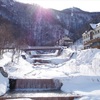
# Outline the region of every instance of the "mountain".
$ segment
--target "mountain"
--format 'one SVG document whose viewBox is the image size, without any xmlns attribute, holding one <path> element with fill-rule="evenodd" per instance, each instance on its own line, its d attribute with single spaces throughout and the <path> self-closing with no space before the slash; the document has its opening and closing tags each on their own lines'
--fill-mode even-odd
<svg viewBox="0 0 100 100">
<path fill-rule="evenodd" d="M 14 35 L 15 39 L 17 39 L 19 38 L 23 40 L 30 45 L 55 45 L 58 40 L 64 36 L 67 35 L 72 39 L 75 41 L 80 38 L 81 38 L 83 32 L 90 29 L 90 23 L 96 23 L 100 22 L 100 17 L 99 19 L 100 13 L 100 12 L 91 12 L 82 11 L 81 9 L 73 7 L 74 8 L 65 9 L 61 11 L 56 10 L 52 9 L 45 9 L 35 4 L 29 5 L 31 4 L 25 4 L 17 2 L 16 2 L 13 0 L 0 0 L 0 25 L 5 22 L 8 26 L 8 23 L 11 24 L 13 30 L 15 30 L 11 33 Z"/>
</svg>

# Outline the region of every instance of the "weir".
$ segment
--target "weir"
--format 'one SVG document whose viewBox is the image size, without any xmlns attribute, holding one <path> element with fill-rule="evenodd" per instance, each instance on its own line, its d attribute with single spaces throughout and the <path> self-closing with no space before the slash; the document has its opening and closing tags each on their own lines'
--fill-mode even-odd
<svg viewBox="0 0 100 100">
<path fill-rule="evenodd" d="M 43 90 L 41 91 L 45 90 L 43 91 L 50 90 L 48 91 L 53 90 L 60 90 L 60 89 L 62 85 L 62 84 L 59 80 L 55 79 L 57 80 L 51 79 L 10 79 L 10 90 L 20 90 L 25 91 L 23 90 L 32 91 L 37 91 L 41 90 L 39 91 Z"/>
<path fill-rule="evenodd" d="M 0 97 L 0 100 L 25 100 L 25 99 L 30 100 L 74 100 L 74 98 L 78 98 L 81 96 L 73 94 L 68 95 L 68 94 L 61 91 L 60 89 L 62 85 L 62 83 L 57 79 L 9 79 L 10 85 L 10 89 L 5 95 Z"/>
</svg>

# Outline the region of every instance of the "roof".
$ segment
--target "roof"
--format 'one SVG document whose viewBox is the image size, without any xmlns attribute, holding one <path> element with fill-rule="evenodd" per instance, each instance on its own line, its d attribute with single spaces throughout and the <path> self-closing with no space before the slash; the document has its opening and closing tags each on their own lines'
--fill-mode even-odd
<svg viewBox="0 0 100 100">
<path fill-rule="evenodd" d="M 91 23 L 90 25 L 92 29 L 94 29 L 98 27 L 99 25 L 100 27 L 100 23 L 95 24 Z"/>
<path fill-rule="evenodd" d="M 68 36 L 64 36 L 61 40 L 63 39 L 64 40 L 71 40 Z"/>
</svg>

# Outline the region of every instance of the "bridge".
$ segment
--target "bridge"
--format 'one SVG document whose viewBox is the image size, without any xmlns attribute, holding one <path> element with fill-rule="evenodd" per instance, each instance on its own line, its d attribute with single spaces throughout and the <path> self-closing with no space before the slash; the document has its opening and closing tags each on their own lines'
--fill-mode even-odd
<svg viewBox="0 0 100 100">
<path fill-rule="evenodd" d="M 62 49 L 62 46 L 35 46 L 33 47 L 19 47 L 18 50 L 19 49 L 25 51 L 40 50 L 58 50 Z M 4 47 L 0 49 L 9 49 L 9 50 L 13 49 L 17 49 L 18 48 L 14 47 Z"/>
<path fill-rule="evenodd" d="M 35 47 L 25 48 L 21 48 L 21 50 L 26 51 L 39 50 L 61 50 L 63 48 L 60 46 L 33 46 Z"/>
</svg>

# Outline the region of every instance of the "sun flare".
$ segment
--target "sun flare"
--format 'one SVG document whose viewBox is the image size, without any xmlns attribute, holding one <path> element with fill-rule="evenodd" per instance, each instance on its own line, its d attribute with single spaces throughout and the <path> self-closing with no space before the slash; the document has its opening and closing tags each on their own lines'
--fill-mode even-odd
<svg viewBox="0 0 100 100">
<path fill-rule="evenodd" d="M 66 5 L 66 8 L 70 7 L 71 5 L 69 1 L 68 4 L 63 3 L 65 2 L 59 1 L 58 2 L 55 0 L 50 0 L 52 1 L 48 0 L 37 0 L 33 2 L 37 4 L 38 4 L 44 8 L 53 8 L 59 10 L 65 9 L 64 8 Z M 69 5 L 69 6 L 68 7 L 68 5 Z"/>
<path fill-rule="evenodd" d="M 60 0 L 56 1 L 58 0 L 15 0 L 17 1 L 25 3 L 27 3 L 34 4 L 32 3 L 37 4 L 44 8 L 51 8 L 55 9 L 60 10 L 64 9 L 64 7 L 68 8 L 69 6 L 70 8 L 72 3 L 68 1 L 67 4 L 65 2 L 67 1 L 63 0 L 63 2 Z"/>
</svg>

